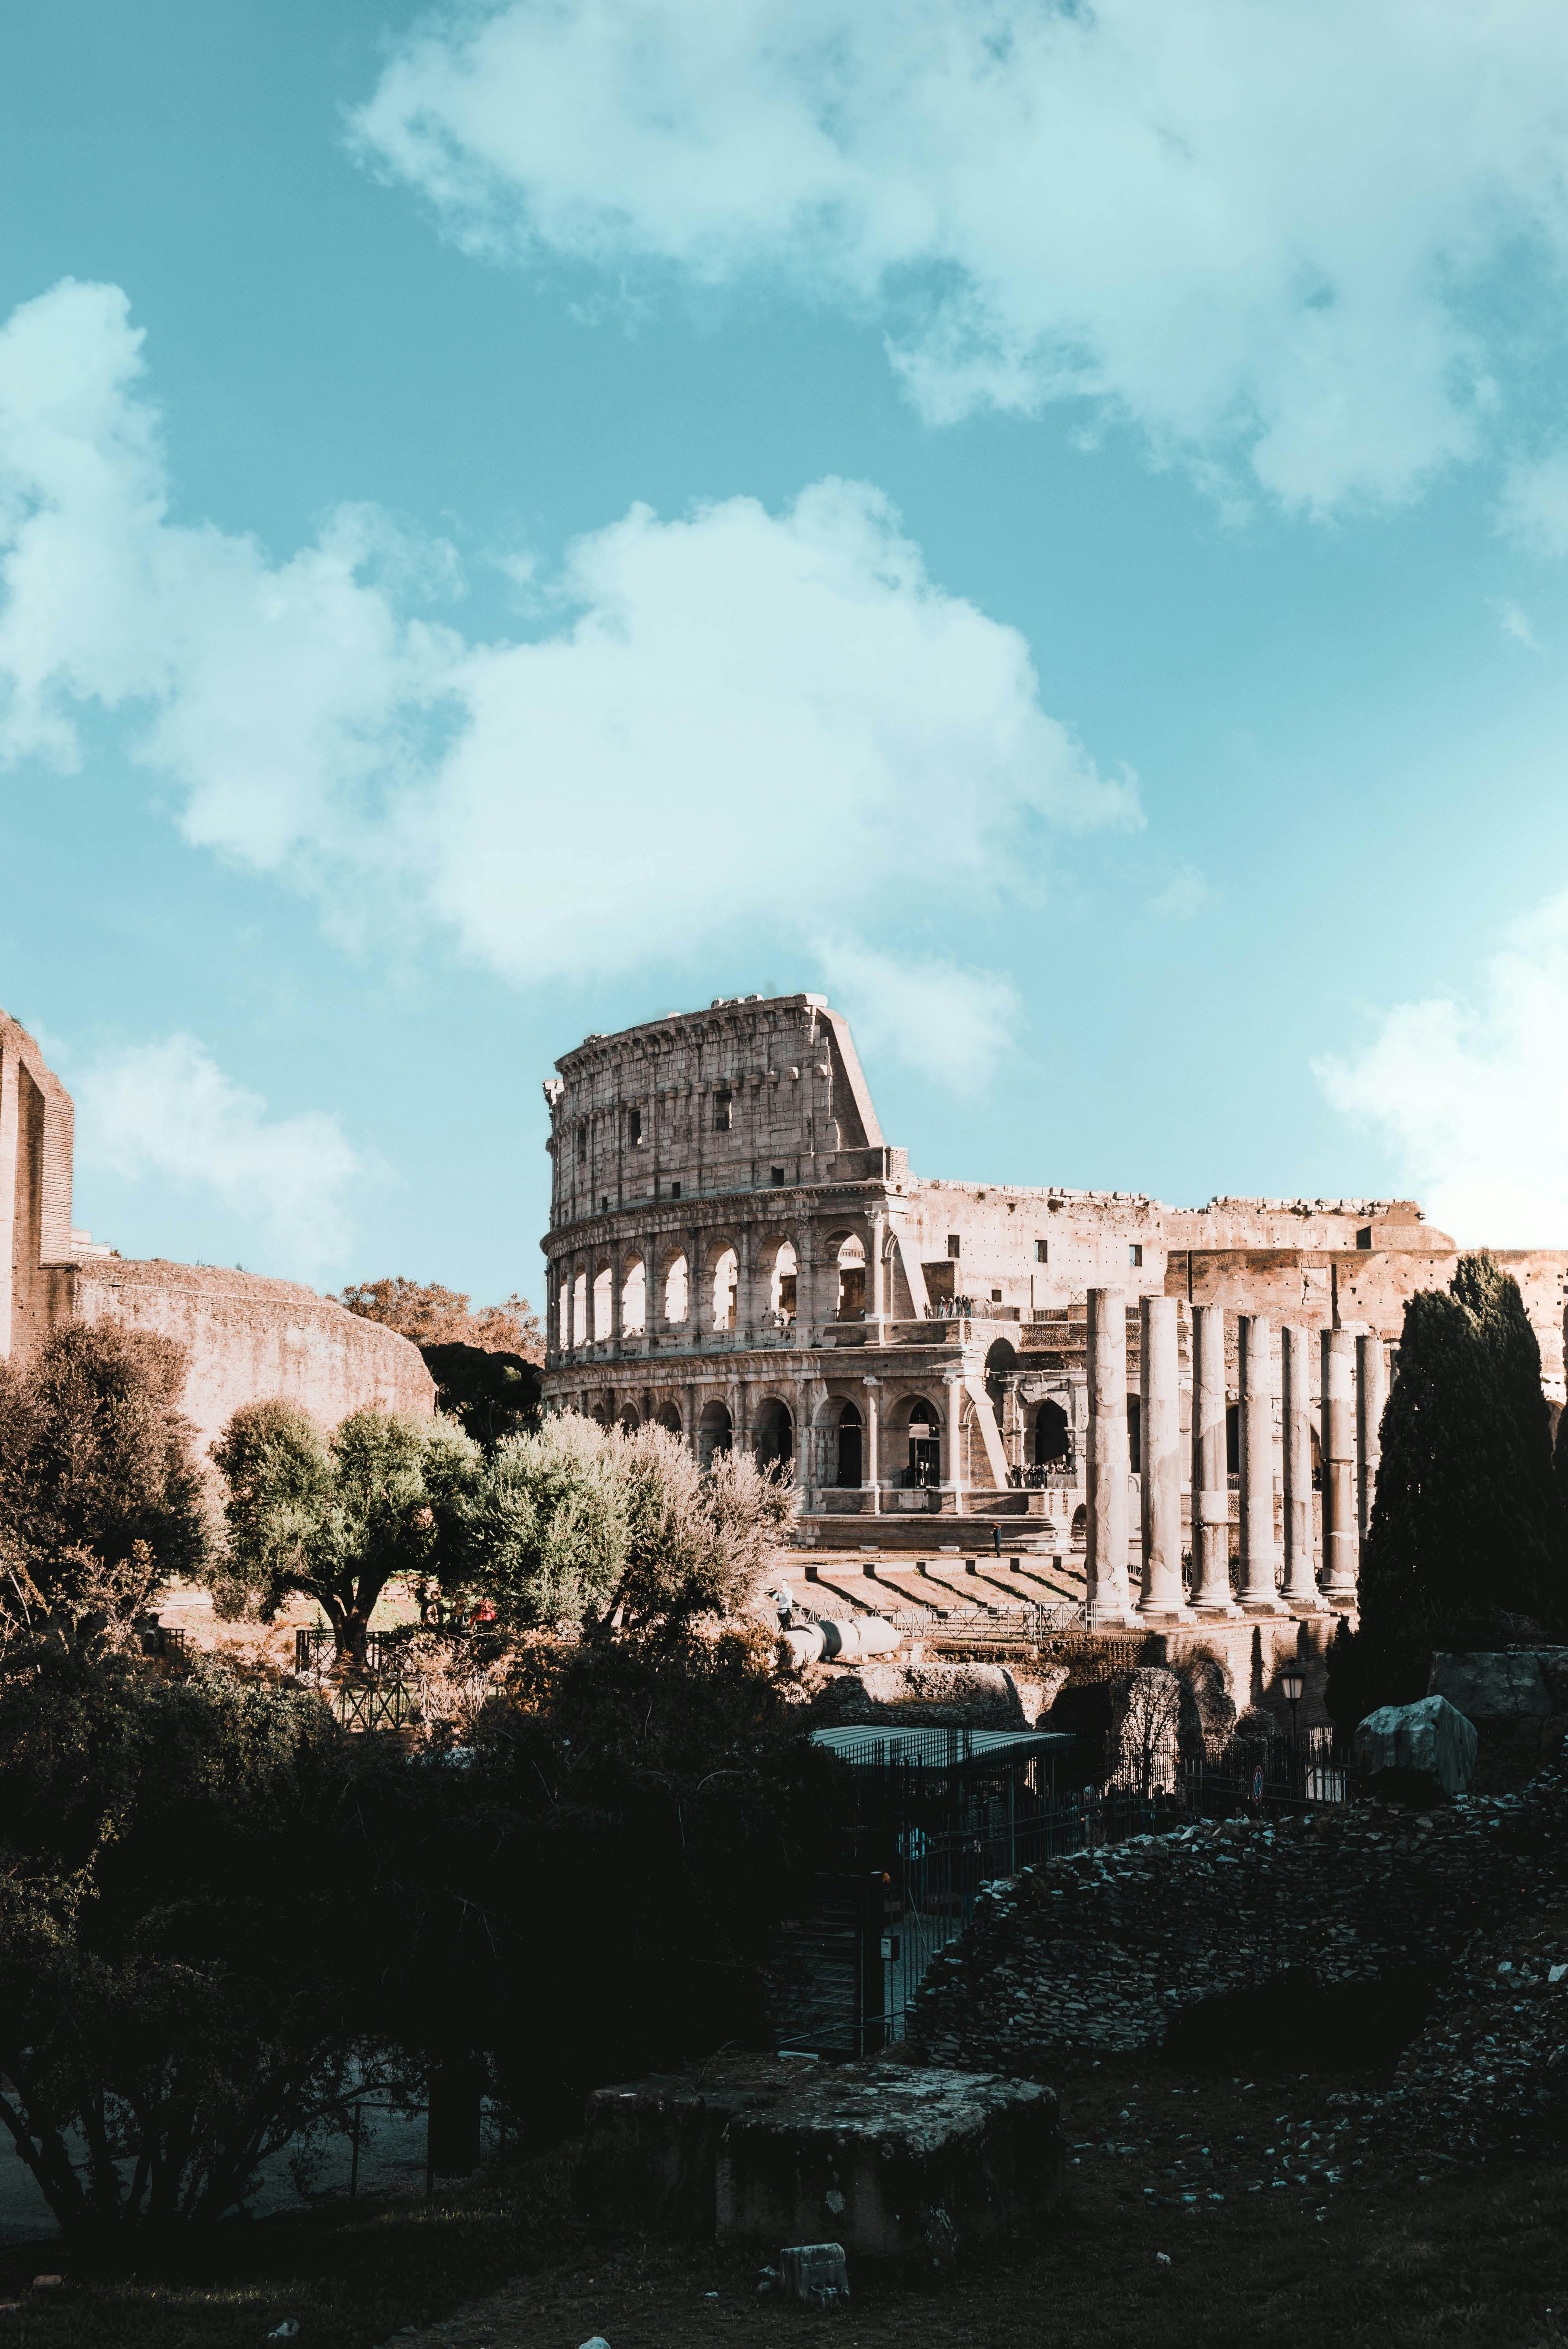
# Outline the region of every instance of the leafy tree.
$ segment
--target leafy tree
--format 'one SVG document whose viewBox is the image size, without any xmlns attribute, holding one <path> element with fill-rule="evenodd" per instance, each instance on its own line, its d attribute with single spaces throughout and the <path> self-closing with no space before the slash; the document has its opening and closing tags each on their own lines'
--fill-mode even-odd
<svg viewBox="0 0 1568 2349">
<path fill-rule="evenodd" d="M 1564 1615 L 1563 1515 L 1553 1468 L 1549 1410 L 1541 1392 L 1539 1350 L 1515 1282 L 1485 1256 L 1462 1258 L 1449 1292 L 1421 1291 L 1407 1303 L 1397 1378 L 1383 1417 L 1377 1491 L 1361 1565 L 1358 1629 L 1337 1632 L 1329 1654 L 1329 1709 L 1346 1728 L 1380 1703 L 1409 1702 L 1424 1693 L 1434 1648 L 1499 1644 L 1516 1634 L 1522 1615 L 1538 1629 L 1559 1627 Z"/>
<path fill-rule="evenodd" d="M 580 1630 L 590 1637 L 706 1615 L 735 1615 L 749 1605 L 765 1570 L 768 1549 L 788 1522 L 794 1502 L 789 1487 L 747 1459 L 719 1454 L 704 1471 L 676 1436 L 651 1425 L 628 1435 L 573 1414 L 561 1414 L 532 1433 L 502 1441 L 487 1467 L 472 1512 L 474 1568 L 505 1626 Z"/>
<path fill-rule="evenodd" d="M 526 1299 L 514 1291 L 499 1304 L 471 1310 L 469 1295 L 433 1283 L 420 1283 L 404 1277 L 388 1277 L 350 1285 L 341 1292 L 340 1301 L 352 1311 L 394 1329 L 423 1349 L 457 1344 L 511 1355 L 536 1364 L 543 1361 L 543 1340 L 538 1319 Z"/>
<path fill-rule="evenodd" d="M 95 1603 L 108 1578 L 129 1606 L 144 1604 L 160 1579 L 201 1568 L 209 1544 L 201 1479 L 191 1459 L 191 1429 L 179 1410 L 188 1361 L 183 1348 L 164 1337 L 104 1324 L 71 1322 L 55 1328 L 27 1361 L 0 1361 L 0 1609 L 26 1613 L 32 1609 L 78 1610 Z"/>
<path fill-rule="evenodd" d="M 480 1460 L 478 1447 L 458 1427 L 441 1419 L 425 1422 L 366 1409 L 346 1419 L 328 1440 L 306 1413 L 283 1402 L 268 1402 L 236 1411 L 212 1456 L 227 1485 L 228 1555 L 222 1568 L 230 1605 L 242 1594 L 263 1620 L 271 1620 L 290 1592 L 304 1592 L 319 1602 L 332 1625 L 337 1658 L 363 1665 L 370 1616 L 388 1579 L 400 1575 L 415 1585 L 438 1586 L 461 1574 L 469 1553 L 470 1510 Z"/>
</svg>

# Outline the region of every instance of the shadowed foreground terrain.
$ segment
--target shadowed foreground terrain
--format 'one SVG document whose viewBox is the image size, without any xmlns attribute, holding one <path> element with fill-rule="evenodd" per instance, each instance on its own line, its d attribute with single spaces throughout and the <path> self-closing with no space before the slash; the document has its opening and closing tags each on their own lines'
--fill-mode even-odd
<svg viewBox="0 0 1568 2349">
<path fill-rule="evenodd" d="M 1212 2349 L 1212 2344 L 1286 2339 L 1305 2349 L 1416 2349 L 1430 2344 L 1534 2349 L 1568 2341 L 1568 2163 L 1555 2157 L 1466 2168 L 1437 2158 L 1422 2169 L 1363 2147 L 1352 2091 L 1374 2082 L 1356 2075 L 1222 2077 L 1124 2057 L 1061 2078 L 1068 2166 L 1065 2200 L 1037 2247 L 926 2287 L 857 2276 L 851 2309 L 816 2316 L 758 2300 L 758 2258 L 640 2239 L 593 2240 L 569 2209 L 568 2150 L 444 2188 L 436 2202 L 344 2205 L 299 2218 L 222 2228 L 203 2268 L 112 2281 L 82 2277 L 0 2314 L 0 2349 L 239 2349 L 294 2319 L 299 2348 L 367 2349 L 397 2334 L 418 2347 L 449 2342 L 485 2349 L 575 2349 L 597 2331 L 616 2349 L 671 2349 L 715 2342 L 933 2344 L 933 2349 L 1035 2349 L 1046 2338 L 1078 2349 Z M 60 2254 L 7 2252 L 0 2270 L 11 2291 Z"/>
</svg>

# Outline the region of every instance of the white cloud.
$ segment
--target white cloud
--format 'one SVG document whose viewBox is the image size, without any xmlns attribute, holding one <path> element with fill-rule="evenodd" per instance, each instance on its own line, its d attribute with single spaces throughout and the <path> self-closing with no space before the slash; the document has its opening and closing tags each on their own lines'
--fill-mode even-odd
<svg viewBox="0 0 1568 2349">
<path fill-rule="evenodd" d="M 252 1232 L 259 1230 L 273 1260 L 303 1271 L 342 1263 L 351 1237 L 346 1198 L 368 1170 L 332 1116 L 313 1112 L 268 1120 L 265 1101 L 232 1082 L 193 1037 L 179 1033 L 157 1042 L 128 1048 L 74 1074 L 78 1162 L 84 1167 L 133 1182 L 150 1174 L 216 1201 Z"/>
<path fill-rule="evenodd" d="M 1308 507 L 1412 494 L 1434 470 L 1472 452 L 1519 341 L 1501 326 L 1489 343 L 1477 298 L 1498 269 L 1568 263 L 1568 179 L 1561 93 L 1568 69 L 1568 16 L 1554 0 L 1101 0 L 1093 7 L 1012 0 L 512 0 L 438 11 L 401 40 L 351 129 L 371 167 L 422 191 L 460 243 L 490 257 L 577 256 L 614 272 L 670 264 L 709 286 L 765 270 L 886 325 L 893 363 L 930 418 L 1085 398 L 1202 460 L 1239 451 L 1266 491 Z"/>
<path fill-rule="evenodd" d="M 1215 893 L 1199 870 L 1189 864 L 1178 869 L 1165 887 L 1150 900 L 1150 910 L 1172 922 L 1186 922 L 1214 902 Z"/>
<path fill-rule="evenodd" d="M 527 574 L 542 632 L 530 641 L 477 644 L 405 608 L 420 592 L 454 584 L 449 553 L 409 547 L 373 512 L 343 510 L 312 547 L 275 564 L 253 539 L 171 521 L 156 419 L 139 389 L 140 346 L 118 288 L 66 284 L 16 312 L 0 335 L 0 755 L 74 761 L 80 704 L 124 711 L 134 756 L 180 786 L 187 837 L 253 867 L 282 873 L 319 893 L 337 921 L 371 907 L 380 926 L 417 918 L 445 924 L 466 953 L 517 981 L 610 974 L 702 956 L 720 936 L 794 947 L 807 935 L 895 915 L 932 857 L 978 902 L 1037 882 L 1050 832 L 1140 822 L 1133 780 L 1104 778 L 1067 727 L 1043 711 L 1025 639 L 934 584 L 885 500 L 866 484 L 825 480 L 777 515 L 738 496 L 666 523 L 642 505 L 577 543 L 555 579 Z"/>
<path fill-rule="evenodd" d="M 1016 1036 L 1025 1009 L 1014 986 L 997 974 L 959 967 L 939 958 L 903 957 L 848 939 L 818 941 L 816 955 L 836 1003 L 850 1017 L 859 1047 L 870 1056 L 893 1058 L 938 1078 L 961 1094 L 983 1092 L 998 1060 Z"/>
<path fill-rule="evenodd" d="M 1434 1223 L 1466 1244 L 1568 1247 L 1568 893 L 1511 929 L 1505 947 L 1486 964 L 1478 1001 L 1467 1004 L 1442 997 L 1398 1007 L 1386 1016 L 1374 1043 L 1358 1055 L 1317 1061 L 1314 1071 L 1332 1104 L 1360 1123 L 1380 1132 Z"/>
<path fill-rule="evenodd" d="M 1528 618 L 1518 605 L 1510 599 L 1491 599 L 1491 607 L 1505 636 L 1532 652 L 1540 653 L 1541 647 Z"/>
<path fill-rule="evenodd" d="M 1560 449 L 1530 460 L 1519 460 L 1507 472 L 1499 509 L 1499 523 L 1503 532 L 1531 553 L 1551 559 L 1568 552 L 1568 450 Z"/>
</svg>

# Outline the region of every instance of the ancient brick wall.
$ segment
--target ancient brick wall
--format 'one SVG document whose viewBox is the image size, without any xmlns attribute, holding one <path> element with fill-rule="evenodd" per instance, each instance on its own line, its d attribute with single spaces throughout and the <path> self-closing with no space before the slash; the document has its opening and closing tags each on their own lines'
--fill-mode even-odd
<svg viewBox="0 0 1568 2349">
<path fill-rule="evenodd" d="M 434 1408 L 434 1387 L 416 1346 L 296 1284 L 219 1269 L 181 1266 L 165 1261 L 127 1262 L 71 1226 L 74 1112 L 69 1094 L 46 1065 L 28 1031 L 0 1011 L 0 1354 L 25 1360 L 54 1325 L 73 1317 L 155 1330 L 183 1342 L 191 1357 L 184 1408 L 197 1430 L 200 1454 L 241 1403 L 279 1396 L 295 1402 L 329 1427 L 354 1410 L 366 1405 L 428 1416 Z"/>
</svg>

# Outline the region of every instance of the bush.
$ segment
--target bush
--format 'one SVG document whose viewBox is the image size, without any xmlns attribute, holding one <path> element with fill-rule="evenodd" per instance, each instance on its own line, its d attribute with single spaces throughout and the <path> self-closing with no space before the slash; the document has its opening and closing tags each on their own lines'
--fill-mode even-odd
<svg viewBox="0 0 1568 2349">
<path fill-rule="evenodd" d="M 0 1360 L 0 1612 L 87 1614 L 100 1609 L 110 1590 L 129 1610 L 144 1604 L 161 1578 L 201 1569 L 209 1550 L 201 1483 L 189 1458 L 191 1430 L 179 1411 L 187 1365 L 184 1350 L 166 1338 L 116 1327 L 71 1322 L 53 1330 L 29 1361 Z"/>
</svg>

